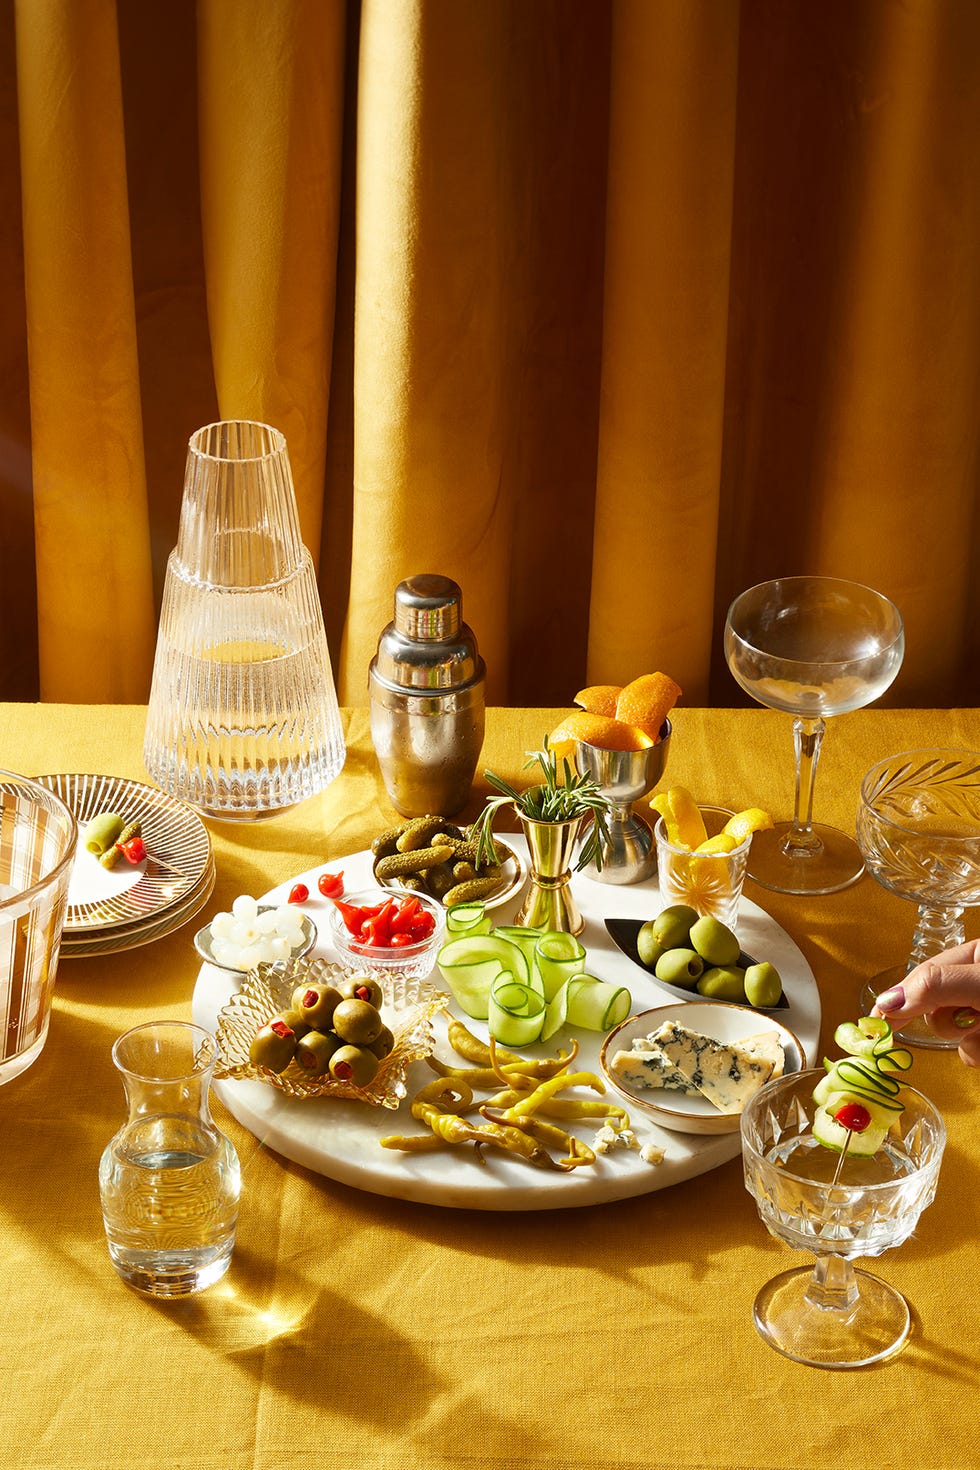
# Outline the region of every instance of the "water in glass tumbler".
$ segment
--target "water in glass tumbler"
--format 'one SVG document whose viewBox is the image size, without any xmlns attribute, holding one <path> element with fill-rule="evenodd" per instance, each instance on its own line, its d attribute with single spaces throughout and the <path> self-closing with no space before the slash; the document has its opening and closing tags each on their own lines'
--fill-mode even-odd
<svg viewBox="0 0 980 1470">
<path fill-rule="evenodd" d="M 99 1181 L 104 1224 L 110 1257 L 117 1272 L 130 1286 L 149 1296 L 168 1298 L 189 1295 L 217 1281 L 228 1268 L 234 1246 L 240 1188 L 240 1165 L 233 1145 L 213 1124 L 207 1098 L 218 1049 L 212 1034 L 192 1023 L 164 1021 L 140 1025 L 119 1038 L 112 1049 L 113 1060 L 122 1075 L 129 1111 L 127 1121 L 111 1139 L 100 1161 Z"/>
<path fill-rule="evenodd" d="M 99 1168 L 103 1215 L 110 1256 L 119 1274 L 137 1289 L 157 1296 L 177 1296 L 199 1290 L 220 1278 L 229 1265 L 234 1245 L 239 1193 L 239 1165 L 227 1138 L 183 1117 L 147 1119 L 108 1145 Z"/>
</svg>

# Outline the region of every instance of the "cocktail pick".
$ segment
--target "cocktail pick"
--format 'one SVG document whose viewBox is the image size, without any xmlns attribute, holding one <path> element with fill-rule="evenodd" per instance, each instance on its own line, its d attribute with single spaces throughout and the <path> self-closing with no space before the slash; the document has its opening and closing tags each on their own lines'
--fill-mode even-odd
<svg viewBox="0 0 980 1470">
<path fill-rule="evenodd" d="M 837 1164 L 831 1184 L 832 1189 L 838 1184 L 853 1134 L 865 1131 L 871 1122 L 871 1113 L 860 1103 L 845 1103 L 833 1115 L 835 1121 L 847 1130 L 847 1136 Z"/>
</svg>

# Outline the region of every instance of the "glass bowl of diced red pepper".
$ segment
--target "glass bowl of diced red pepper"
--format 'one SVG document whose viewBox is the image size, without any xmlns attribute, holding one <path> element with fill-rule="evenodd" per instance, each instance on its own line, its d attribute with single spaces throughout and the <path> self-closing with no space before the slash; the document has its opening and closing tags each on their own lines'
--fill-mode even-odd
<svg viewBox="0 0 980 1470">
<path fill-rule="evenodd" d="M 445 932 L 445 911 L 439 902 L 422 893 L 372 890 L 352 894 L 332 901 L 327 917 L 330 938 L 341 964 L 351 973 L 399 973 L 422 979 L 432 971 Z"/>
</svg>

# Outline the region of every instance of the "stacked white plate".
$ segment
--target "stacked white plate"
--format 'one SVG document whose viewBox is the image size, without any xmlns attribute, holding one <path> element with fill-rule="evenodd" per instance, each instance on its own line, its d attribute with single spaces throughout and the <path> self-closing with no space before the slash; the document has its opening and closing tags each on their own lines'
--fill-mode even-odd
<svg viewBox="0 0 980 1470">
<path fill-rule="evenodd" d="M 62 773 L 35 777 L 64 800 L 75 816 L 81 833 L 68 895 L 68 905 L 60 952 L 62 957 L 101 955 L 144 945 L 164 936 L 186 923 L 203 907 L 213 889 L 216 877 L 210 835 L 195 810 L 156 788 L 129 779 L 105 775 Z M 96 856 L 85 849 L 82 835 L 89 819 L 102 812 L 115 812 L 127 823 L 139 820 L 147 858 L 134 866 L 121 857 L 113 869 L 103 867 Z"/>
</svg>

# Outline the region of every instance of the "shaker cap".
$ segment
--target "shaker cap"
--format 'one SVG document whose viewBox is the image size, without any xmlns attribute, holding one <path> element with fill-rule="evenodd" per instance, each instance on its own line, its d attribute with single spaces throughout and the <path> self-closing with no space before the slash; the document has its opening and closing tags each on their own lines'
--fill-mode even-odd
<svg viewBox="0 0 980 1470">
<path fill-rule="evenodd" d="M 376 656 L 371 666 L 371 674 L 393 688 L 427 690 L 457 690 L 484 678 L 485 669 L 473 632 L 461 619 L 462 594 L 459 585 L 448 577 L 435 574 L 418 574 L 401 582 L 395 590 L 394 617 L 381 634 Z"/>
</svg>

